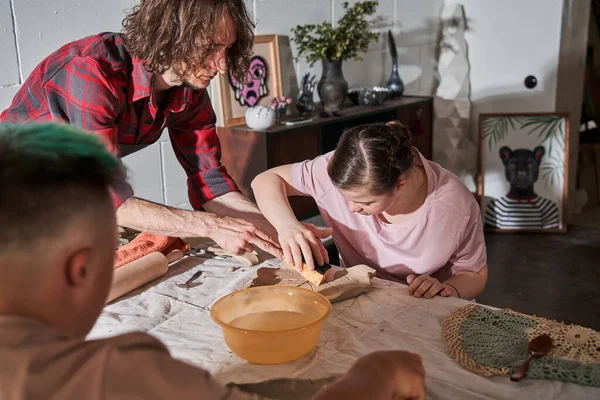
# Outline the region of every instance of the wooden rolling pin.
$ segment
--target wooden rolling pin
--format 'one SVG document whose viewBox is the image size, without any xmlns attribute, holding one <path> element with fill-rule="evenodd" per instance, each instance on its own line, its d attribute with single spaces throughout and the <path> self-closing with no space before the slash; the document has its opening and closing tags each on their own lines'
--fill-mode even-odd
<svg viewBox="0 0 600 400">
<path fill-rule="evenodd" d="M 166 256 L 159 252 L 153 252 L 114 270 L 111 288 L 106 303 L 107 303 L 160 277 L 167 273 L 169 264 L 183 257 L 183 252 L 180 250 L 174 250 Z"/>
</svg>

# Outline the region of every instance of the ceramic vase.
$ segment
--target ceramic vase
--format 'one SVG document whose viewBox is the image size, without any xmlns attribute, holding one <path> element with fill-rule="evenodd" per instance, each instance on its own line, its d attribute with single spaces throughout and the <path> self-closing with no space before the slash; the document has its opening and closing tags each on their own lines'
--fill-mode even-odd
<svg viewBox="0 0 600 400">
<path fill-rule="evenodd" d="M 342 60 L 322 60 L 322 76 L 317 86 L 317 90 L 325 111 L 330 112 L 337 111 L 341 109 L 344 101 L 348 93 L 348 84 L 343 75 L 342 68 Z"/>
<path fill-rule="evenodd" d="M 398 68 L 398 59 L 396 47 L 394 39 L 391 31 L 388 31 L 388 40 L 390 55 L 392 59 L 392 71 L 388 80 L 386 84 L 386 87 L 391 90 L 394 96 L 402 96 L 404 91 L 404 85 L 399 75 Z"/>
<path fill-rule="evenodd" d="M 256 106 L 254 107 L 249 107 L 245 114 L 246 125 L 252 129 L 257 130 L 265 130 L 273 126 L 276 121 L 276 117 L 275 112 L 272 108 L 264 106 Z"/>
</svg>

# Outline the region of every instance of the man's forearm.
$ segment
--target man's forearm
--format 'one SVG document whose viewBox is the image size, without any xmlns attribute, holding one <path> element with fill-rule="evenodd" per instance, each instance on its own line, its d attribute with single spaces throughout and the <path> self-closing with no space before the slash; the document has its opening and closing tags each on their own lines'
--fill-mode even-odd
<svg viewBox="0 0 600 400">
<path fill-rule="evenodd" d="M 243 219 L 255 225 L 274 238 L 277 238 L 277 233 L 275 229 L 263 215 L 260 211 L 256 204 L 239 192 L 231 192 L 225 194 L 205 203 L 203 206 L 205 210 L 218 215 L 234 217 Z"/>
<path fill-rule="evenodd" d="M 454 287 L 459 293 L 461 298 L 468 300 L 472 300 L 480 294 L 486 286 L 487 280 L 487 265 L 485 265 L 480 272 L 458 272 L 452 275 L 445 283 L 447 283 Z"/>
<path fill-rule="evenodd" d="M 158 204 L 145 200 L 133 197 L 123 203 L 117 211 L 117 219 L 119 225 L 141 231 L 168 236 L 189 237 L 208 237 L 212 218 L 214 218 L 214 214 L 196 211 L 191 211 L 180 209 Z"/>
<path fill-rule="evenodd" d="M 151 233 L 169 236 L 186 237 L 202 237 L 209 238 L 224 249 L 235 254 L 241 254 L 245 251 L 252 251 L 254 247 L 276 257 L 281 257 L 282 253 L 275 236 L 268 234 L 275 231 L 262 216 L 255 205 L 238 193 L 229 193 L 203 205 L 210 212 L 198 211 L 190 211 L 161 205 L 137 198 L 131 198 L 121 205 L 117 212 L 117 217 L 119 225 Z"/>
</svg>

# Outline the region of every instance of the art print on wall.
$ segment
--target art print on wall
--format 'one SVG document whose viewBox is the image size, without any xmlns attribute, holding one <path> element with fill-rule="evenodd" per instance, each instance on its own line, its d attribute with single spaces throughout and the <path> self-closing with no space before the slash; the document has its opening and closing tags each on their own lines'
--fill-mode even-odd
<svg viewBox="0 0 600 400">
<path fill-rule="evenodd" d="M 249 74 L 247 82 L 245 83 L 238 80 L 228 71 L 228 79 L 231 87 L 234 91 L 236 102 L 241 106 L 254 107 L 258 102 L 261 99 L 268 95 L 267 78 L 268 80 L 269 72 L 267 63 L 262 56 L 255 55 L 251 58 L 248 75 Z"/>
<path fill-rule="evenodd" d="M 485 230 L 512 232 L 525 231 L 566 232 L 566 200 L 568 169 L 568 153 L 569 119 L 566 113 L 539 113 L 535 114 L 481 114 L 479 130 L 479 172 L 477 188 Z"/>
<path fill-rule="evenodd" d="M 253 48 L 253 53 L 250 63 L 247 82 L 238 81 L 229 72 L 224 76 L 220 75 L 216 81 L 218 100 L 219 125 L 226 127 L 245 124 L 245 114 L 248 108 L 256 106 L 270 106 L 270 98 L 282 96 L 282 90 L 278 39 L 278 35 L 256 35 Z"/>
</svg>

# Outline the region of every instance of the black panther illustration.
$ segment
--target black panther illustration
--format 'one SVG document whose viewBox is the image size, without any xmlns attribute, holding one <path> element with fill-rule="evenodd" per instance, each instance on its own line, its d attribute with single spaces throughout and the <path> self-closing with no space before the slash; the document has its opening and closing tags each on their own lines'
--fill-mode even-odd
<svg viewBox="0 0 600 400">
<path fill-rule="evenodd" d="M 536 194 L 534 190 L 534 184 L 538 178 L 540 164 L 545 152 L 544 146 L 537 146 L 532 151 L 528 149 L 520 149 L 512 150 L 504 145 L 499 152 L 500 157 L 505 167 L 505 178 L 510 184 L 510 191 L 505 196 L 489 201 L 484 216 L 485 226 L 492 228 L 509 229 L 540 228 L 551 229 L 559 227 L 559 214 L 557 205 L 552 201 Z"/>
</svg>

